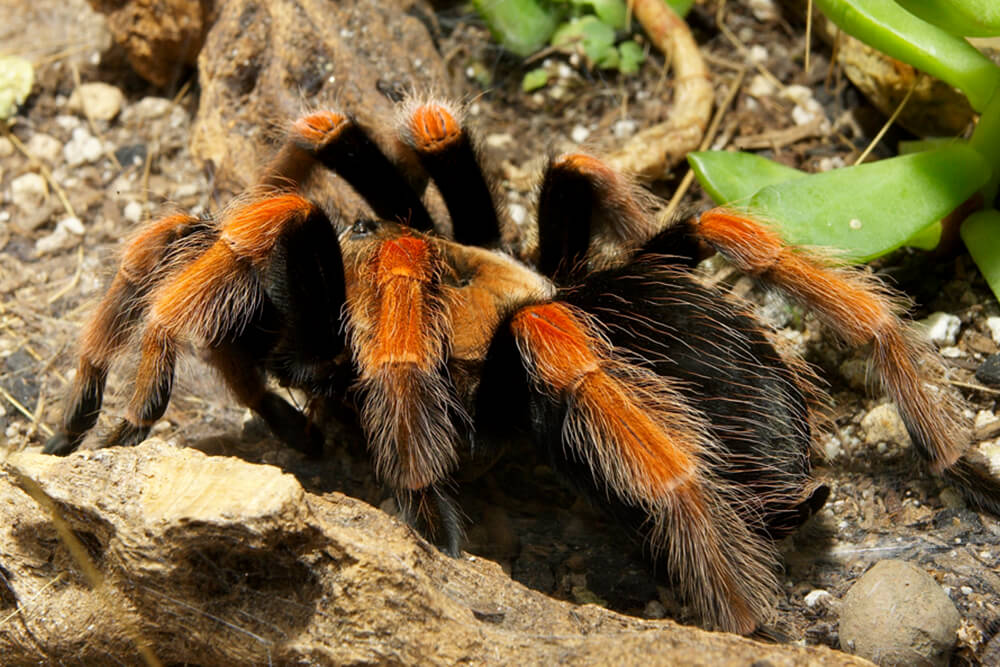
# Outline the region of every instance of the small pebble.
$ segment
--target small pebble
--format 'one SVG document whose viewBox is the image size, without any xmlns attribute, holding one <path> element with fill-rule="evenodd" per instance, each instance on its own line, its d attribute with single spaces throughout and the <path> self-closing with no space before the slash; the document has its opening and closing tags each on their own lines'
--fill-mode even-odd
<svg viewBox="0 0 1000 667">
<path fill-rule="evenodd" d="M 634 120 L 625 118 L 627 119 L 619 119 L 612 124 L 612 131 L 614 138 L 623 139 L 630 137 L 635 134 L 638 128 L 638 123 Z"/>
<path fill-rule="evenodd" d="M 103 148 L 101 142 L 84 128 L 78 128 L 73 131 L 72 139 L 63 147 L 63 154 L 68 166 L 73 167 L 88 163 L 92 163 L 99 159 L 103 153 Z"/>
<path fill-rule="evenodd" d="M 928 573 L 912 564 L 901 560 L 885 560 L 876 564 L 851 587 L 844 598 L 840 616 L 839 636 L 842 649 L 884 665 L 908 665 L 947 666 L 960 623 L 960 616 L 949 597 Z"/>
<path fill-rule="evenodd" d="M 70 97 L 67 103 L 69 110 L 78 111 L 96 120 L 109 121 L 119 114 L 124 100 L 124 96 L 121 90 L 114 86 L 103 82 L 92 82 L 83 84 L 76 89 Z"/>
<path fill-rule="evenodd" d="M 125 206 L 123 210 L 123 215 L 125 219 L 135 224 L 141 221 L 143 214 L 143 208 L 142 204 L 136 201 L 129 201 Z"/>
<path fill-rule="evenodd" d="M 758 21 L 765 22 L 773 21 L 779 18 L 779 14 L 773 0 L 750 0 L 749 6 L 754 16 Z"/>
<path fill-rule="evenodd" d="M 957 336 L 961 327 L 961 321 L 957 316 L 943 312 L 936 312 L 919 322 L 925 327 L 927 339 L 935 343 L 940 346 L 954 346 L 957 340 Z"/>
<path fill-rule="evenodd" d="M 1000 420 L 994 413 L 988 410 L 981 410 L 976 413 L 974 421 L 974 425 L 977 430 L 985 427 Z"/>
<path fill-rule="evenodd" d="M 29 172 L 14 179 L 11 183 L 11 194 L 14 205 L 25 212 L 33 212 L 42 206 L 48 196 L 47 182 L 40 174 Z"/>
<path fill-rule="evenodd" d="M 865 433 L 865 444 L 870 445 L 878 443 L 885 443 L 906 444 L 910 439 L 904 424 L 898 413 L 896 406 L 892 403 L 884 403 L 872 409 L 862 418 L 861 426 Z"/>
<path fill-rule="evenodd" d="M 56 164 L 62 154 L 63 144 L 58 140 L 50 135 L 38 132 L 32 135 L 26 143 L 26 147 L 29 153 L 50 165 Z"/>
<path fill-rule="evenodd" d="M 8 138 L 4 137 L 0 137 L 0 157 L 7 157 L 13 154 L 15 150 L 14 145 Z"/>
<path fill-rule="evenodd" d="M 819 605 L 822 605 L 833 599 L 832 594 L 828 591 L 821 589 L 814 589 L 804 596 L 804 601 L 807 607 L 814 608 Z"/>
<path fill-rule="evenodd" d="M 576 143 L 582 143 L 586 141 L 590 134 L 590 130 L 580 124 L 573 127 L 571 134 L 571 139 Z"/>
<path fill-rule="evenodd" d="M 1000 317 L 993 316 L 987 318 L 985 323 L 989 330 L 992 340 L 998 345 L 1000 345 Z"/>
<path fill-rule="evenodd" d="M 1000 353 L 987 357 L 979 366 L 975 372 L 975 378 L 980 382 L 989 386 L 1000 386 Z"/>
<path fill-rule="evenodd" d="M 763 45 L 754 45 L 750 47 L 748 56 L 751 63 L 759 64 L 765 62 L 768 57 L 768 51 Z"/>
</svg>

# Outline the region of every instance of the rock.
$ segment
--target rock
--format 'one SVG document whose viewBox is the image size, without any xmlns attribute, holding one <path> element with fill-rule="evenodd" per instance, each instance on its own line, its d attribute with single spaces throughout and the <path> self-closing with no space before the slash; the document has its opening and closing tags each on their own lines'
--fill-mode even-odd
<svg viewBox="0 0 1000 667">
<path fill-rule="evenodd" d="M 159 86 L 166 86 L 177 81 L 182 74 L 185 66 L 194 65 L 204 40 L 205 33 L 217 14 L 217 2 L 213 0 L 89 0 L 95 10 L 105 14 L 113 37 L 124 49 L 132 66 L 142 77 Z"/>
<path fill-rule="evenodd" d="M 92 135 L 87 129 L 80 127 L 73 130 L 72 139 L 63 147 L 63 154 L 68 166 L 73 167 L 97 161 L 103 154 L 103 147 L 100 140 Z"/>
<path fill-rule="evenodd" d="M 11 183 L 11 195 L 14 205 L 23 212 L 30 213 L 40 208 L 49 195 L 46 181 L 40 174 L 29 172 L 15 178 Z"/>
<path fill-rule="evenodd" d="M 36 132 L 29 139 L 26 143 L 26 147 L 29 153 L 35 157 L 50 165 L 55 165 L 62 155 L 63 144 L 55 138 L 47 134 Z"/>
<path fill-rule="evenodd" d="M 840 616 L 840 642 L 843 649 L 882 665 L 941 666 L 947 665 L 960 623 L 959 613 L 948 596 L 931 576 L 911 563 L 898 560 L 884 560 L 876 564 L 852 586 L 845 596 Z"/>
<path fill-rule="evenodd" d="M 53 232 L 35 241 L 35 256 L 38 257 L 74 247 L 79 243 L 84 230 L 83 226 L 79 219 L 74 217 L 68 217 L 58 222 Z"/>
<path fill-rule="evenodd" d="M 1000 353 L 987 357 L 978 367 L 975 372 L 975 378 L 980 382 L 989 386 L 1000 386 Z"/>
<path fill-rule="evenodd" d="M 448 559 L 410 529 L 363 502 L 333 492 L 319 497 L 306 493 L 295 478 L 275 467 L 201 453 L 152 439 L 137 447 L 79 452 L 64 459 L 26 452 L 10 453 L 0 464 L 0 503 L 6 510 L 0 529 L 5 588 L 0 598 L 0 612 L 8 613 L 29 598 L 33 609 L 0 633 L 0 649 L 7 664 L 43 662 L 135 663 L 135 637 L 141 637 L 158 658 L 197 664 L 550 664 L 687 664 L 862 665 L 860 661 L 827 649 L 764 644 L 726 634 L 715 634 L 665 621 L 630 618 L 592 605 L 578 606 L 548 598 L 513 581 L 494 563 L 481 558 Z M 34 484 L 51 500 L 105 578 L 102 594 L 95 594 L 57 534 L 50 514 L 27 492 Z"/>
<path fill-rule="evenodd" d="M 345 0 L 333 4 L 322 0 L 233 0 L 221 4 L 220 15 L 207 36 L 199 61 L 200 106 L 193 130 L 192 153 L 214 166 L 216 192 L 225 198 L 242 190 L 258 176 L 261 165 L 276 151 L 274 129 L 292 121 L 307 107 L 311 109 L 334 108 L 348 111 L 375 131 L 377 141 L 391 152 L 396 140 L 387 134 L 396 111 L 395 100 L 407 91 L 436 91 L 447 96 L 447 74 L 427 27 L 416 17 L 432 15 L 433 11 L 423 0 Z M 309 193 L 348 218 L 368 209 L 340 179 L 319 178 Z"/>
<path fill-rule="evenodd" d="M 865 433 L 865 444 L 871 445 L 882 442 L 898 444 L 906 444 L 910 442 L 910 437 L 894 403 L 884 403 L 872 409 L 862 418 L 861 425 Z"/>
<path fill-rule="evenodd" d="M 82 84 L 74 90 L 68 101 L 68 108 L 72 111 L 79 112 L 95 120 L 109 121 L 116 117 L 121 109 L 124 99 L 124 95 L 120 89 L 112 85 L 102 82 L 90 82 Z"/>
<path fill-rule="evenodd" d="M 919 322 L 925 329 L 927 339 L 940 346 L 954 346 L 957 340 L 957 336 L 961 326 L 961 320 L 957 316 L 943 312 L 936 312 Z"/>
<path fill-rule="evenodd" d="M 989 330 L 993 342 L 1000 346 L 1000 317 L 993 316 L 986 319 L 986 325 Z"/>
</svg>

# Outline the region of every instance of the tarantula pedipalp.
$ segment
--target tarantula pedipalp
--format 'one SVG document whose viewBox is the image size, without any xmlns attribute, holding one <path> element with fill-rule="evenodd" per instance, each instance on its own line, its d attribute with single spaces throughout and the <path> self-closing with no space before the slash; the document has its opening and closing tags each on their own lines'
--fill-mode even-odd
<svg viewBox="0 0 1000 667">
<path fill-rule="evenodd" d="M 747 634 L 768 617 L 776 584 L 773 540 L 796 528 L 823 503 L 827 490 L 810 477 L 812 385 L 800 365 L 783 359 L 742 304 L 695 279 L 692 269 L 707 244 L 724 253 L 741 269 L 784 289 L 809 306 L 852 345 L 872 342 L 879 372 L 925 459 L 939 472 L 965 474 L 954 408 L 917 370 L 924 351 L 906 335 L 892 299 L 867 277 L 784 245 L 766 226 L 722 209 L 659 230 L 634 187 L 594 157 L 576 153 L 551 160 L 540 185 L 536 252 L 519 253 L 514 232 L 502 222 L 470 137 L 452 107 L 434 102 L 408 106 L 400 136 L 416 158 L 396 165 L 381 152 L 360 124 L 341 114 L 318 112 L 298 120 L 258 187 L 229 206 L 215 221 L 173 216 L 143 228 L 125 250 L 120 269 L 83 336 L 80 362 L 61 429 L 45 447 L 50 454 L 72 452 L 97 421 L 110 362 L 134 342 L 140 354 L 126 416 L 104 441 L 106 445 L 135 445 L 163 413 L 169 399 L 175 358 L 182 342 L 200 346 L 239 400 L 262 417 L 282 440 L 313 455 L 322 451 L 323 437 L 304 415 L 266 387 L 267 376 L 316 396 L 346 396 L 353 385 L 376 470 L 408 506 L 418 506 L 443 526 L 451 553 L 459 550 L 459 516 L 443 490 L 464 448 L 528 432 L 548 453 L 554 466 L 645 539 L 684 596 L 709 625 Z M 286 187 L 304 179 L 318 164 L 337 173 L 365 198 L 377 216 L 336 228 L 321 208 Z M 442 195 L 452 221 L 452 239 L 439 236 L 419 194 L 429 175 Z M 976 498 L 1000 508 L 996 484 Z"/>
</svg>

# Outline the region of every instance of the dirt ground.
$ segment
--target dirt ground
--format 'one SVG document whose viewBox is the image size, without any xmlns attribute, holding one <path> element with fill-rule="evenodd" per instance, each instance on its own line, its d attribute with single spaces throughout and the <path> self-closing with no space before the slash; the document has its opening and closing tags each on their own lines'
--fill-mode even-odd
<svg viewBox="0 0 1000 667">
<path fill-rule="evenodd" d="M 112 273 L 119 241 L 141 221 L 171 206 L 198 213 L 216 209 L 210 175 L 191 157 L 187 139 L 199 92 L 193 72 L 179 71 L 174 85 L 156 89 L 132 74 L 109 43 L 98 16 L 80 1 L 41 0 L 17 11 L 0 35 L 4 50 L 28 57 L 37 64 L 35 91 L 12 126 L 13 139 L 0 139 L 0 425 L 9 448 L 40 447 L 58 420 L 60 399 L 74 364 L 75 337 Z M 833 489 L 827 505 L 813 521 L 782 545 L 786 568 L 776 633 L 792 641 L 838 647 L 837 604 L 852 583 L 876 561 L 889 557 L 906 559 L 929 571 L 948 593 L 963 618 L 954 664 L 975 664 L 996 648 L 1000 599 L 1000 522 L 967 509 L 956 492 L 912 466 L 907 443 L 893 433 L 876 442 L 861 421 L 887 399 L 863 391 L 864 353 L 835 347 L 816 319 L 713 262 L 703 270 L 758 303 L 760 316 L 812 363 L 828 384 L 833 430 L 818 439 L 827 459 L 816 459 L 817 475 Z M 533 94 L 520 91 L 525 66 L 500 52 L 479 20 L 452 6 L 437 16 L 447 38 L 440 46 L 490 159 L 502 176 L 508 203 L 531 210 L 533 174 L 546 154 L 584 144 L 597 151 L 613 149 L 630 130 L 661 120 L 671 96 L 661 57 L 653 52 L 636 78 L 581 71 L 560 55 L 549 56 L 558 83 Z M 722 122 L 714 147 L 764 145 L 761 154 L 812 172 L 853 162 L 885 119 L 829 64 L 830 48 L 815 40 L 810 73 L 803 70 L 804 32 L 801 22 L 775 8 L 758 19 L 747 2 L 730 2 L 721 16 L 731 38 L 716 28 L 716 3 L 698 4 L 689 20 L 721 92 L 751 60 L 740 92 Z M 469 519 L 468 551 L 499 561 L 519 581 L 553 596 L 649 617 L 685 617 L 685 612 L 649 570 L 637 549 L 556 479 L 543 460 L 522 450 L 461 486 L 462 506 Z M 201 449 L 281 465 L 317 494 L 340 489 L 392 512 L 391 494 L 375 481 L 357 431 L 345 424 L 342 448 L 316 463 L 284 448 L 230 401 L 193 358 L 181 371 L 173 402 L 154 433 Z M 981 386 L 972 376 L 984 359 L 1000 351 L 986 323 L 1000 308 L 967 255 L 959 249 L 938 256 L 903 250 L 881 261 L 876 269 L 912 299 L 915 320 L 941 310 L 962 320 L 956 342 L 944 346 L 949 376 L 976 422 L 978 440 L 994 438 L 998 390 Z M 792 132 L 796 102 L 780 93 L 750 94 L 765 71 L 785 86 L 806 86 L 830 128 Z M 110 121 L 89 122 L 69 100 L 80 82 L 106 81 L 124 94 L 120 112 Z M 26 173 L 48 174 L 47 193 L 29 212 L 14 205 L 14 181 Z M 653 190 L 668 198 L 686 171 L 683 164 Z M 906 132 L 893 128 L 874 153 L 887 157 Z M 697 210 L 711 203 L 696 185 L 685 196 L 684 205 Z M 112 417 L 122 404 L 119 396 L 110 399 Z M 77 37 L 69 43 L 62 36 L 69 25 Z M 39 158 L 44 168 L 27 157 L 18 144 Z M 123 391 L 123 382 L 113 377 L 108 386 Z"/>
</svg>

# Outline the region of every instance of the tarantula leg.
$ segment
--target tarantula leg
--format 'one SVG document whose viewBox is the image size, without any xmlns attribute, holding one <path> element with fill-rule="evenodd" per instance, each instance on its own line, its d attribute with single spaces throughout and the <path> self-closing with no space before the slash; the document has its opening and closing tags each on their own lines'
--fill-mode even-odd
<svg viewBox="0 0 1000 667">
<path fill-rule="evenodd" d="M 80 357 L 72 389 L 65 406 L 61 427 L 46 444 L 43 451 L 50 454 L 63 455 L 73 452 L 96 423 L 102 404 L 106 380 L 111 361 L 129 341 L 132 328 L 144 312 L 146 295 L 156 284 L 157 273 L 178 241 L 195 234 L 206 234 L 212 229 L 211 225 L 187 215 L 175 215 L 164 218 L 144 227 L 126 246 L 120 266 L 107 292 L 84 329 L 80 344 Z"/>
<path fill-rule="evenodd" d="M 960 457 L 966 443 L 958 411 L 948 391 L 925 380 L 920 369 L 921 361 L 932 362 L 928 351 L 908 333 L 898 314 L 901 309 L 887 289 L 858 270 L 835 266 L 819 256 L 786 246 L 776 234 L 760 223 L 736 212 L 717 208 L 703 214 L 696 224 L 696 233 L 723 254 L 742 271 L 774 284 L 811 309 L 848 344 L 859 346 L 872 342 L 875 367 L 886 390 L 895 401 L 917 451 L 935 473 L 939 473 L 953 465 Z"/>
<path fill-rule="evenodd" d="M 584 267 L 584 263 L 602 249 L 615 253 L 632 249 L 655 232 L 654 219 L 643 210 L 634 187 L 629 181 L 593 156 L 581 153 L 570 153 L 551 159 L 545 172 L 539 197 L 538 214 L 539 253 L 538 268 L 543 274 L 561 281 L 573 276 Z"/>
<path fill-rule="evenodd" d="M 433 229 L 433 221 L 418 195 L 399 169 L 383 153 L 362 127 L 349 117 L 328 111 L 306 115 L 293 124 L 290 137 L 291 147 L 286 147 L 278 156 L 285 156 L 277 163 L 287 165 L 273 168 L 280 174 L 283 168 L 289 170 L 292 179 L 301 178 L 301 166 L 296 166 L 296 149 L 303 151 L 347 181 L 368 203 L 377 216 L 385 220 L 401 222 L 414 229 L 428 231 Z"/>
<path fill-rule="evenodd" d="M 492 246 L 501 242 L 502 230 L 491 189 L 482 171 L 470 134 L 465 131 L 458 114 L 452 108 L 440 103 L 430 102 L 418 105 L 411 109 L 401 128 L 404 141 L 415 151 L 423 167 L 434 180 L 447 206 L 452 221 L 454 240 L 465 245 Z"/>
<path fill-rule="evenodd" d="M 286 231 L 276 243 L 271 253 L 267 267 L 262 273 L 264 290 L 283 322 L 282 335 L 270 355 L 275 374 L 283 384 L 306 388 L 315 394 L 330 394 L 334 373 L 335 358 L 346 345 L 341 330 L 341 311 L 346 300 L 343 259 L 333 226 L 325 215 L 317 214 L 309 217 L 301 224 Z"/>
<path fill-rule="evenodd" d="M 254 318 L 260 314 L 264 298 L 258 275 L 265 270 L 274 249 L 284 235 L 314 218 L 325 221 L 326 216 L 306 200 L 293 193 L 242 203 L 225 214 L 221 220 L 218 238 L 191 262 L 161 283 L 151 295 L 146 325 L 141 338 L 140 356 L 133 394 L 128 405 L 126 421 L 105 441 L 107 445 L 134 445 L 146 436 L 152 424 L 162 416 L 169 401 L 178 346 L 183 341 L 210 347 L 239 338 Z"/>
<path fill-rule="evenodd" d="M 439 528 L 443 535 L 443 541 L 440 547 L 443 552 L 454 558 L 461 556 L 461 545 L 464 535 L 462 516 L 453 499 L 435 484 L 420 490 L 401 490 L 397 492 L 397 499 L 400 505 L 404 520 L 410 525 L 418 530 L 428 532 L 431 539 L 436 540 Z"/>
<path fill-rule="evenodd" d="M 765 541 L 753 532 L 732 508 L 740 503 L 736 490 L 713 475 L 709 467 L 718 459 L 718 445 L 711 438 L 703 418 L 688 406 L 671 381 L 618 357 L 589 316 L 566 304 L 557 302 L 525 307 L 514 314 L 510 327 L 528 373 L 540 393 L 563 407 L 549 428 L 559 433 L 562 444 L 551 449 L 557 459 L 582 461 L 589 472 L 592 493 L 613 494 L 629 511 L 644 514 L 643 528 L 655 554 L 664 556 L 685 598 L 693 602 L 702 617 L 728 631 L 750 633 L 767 614 L 776 583 L 772 570 L 776 558 Z"/>
<path fill-rule="evenodd" d="M 209 352 L 209 361 L 218 371 L 238 401 L 262 418 L 274 434 L 286 444 L 310 457 L 319 457 L 323 454 L 324 438 L 322 432 L 310 423 L 305 415 L 282 398 L 266 388 L 266 377 L 245 349 L 238 342 L 212 348 Z"/>
<path fill-rule="evenodd" d="M 154 423 L 161 418 L 167 407 L 172 389 L 176 359 L 176 345 L 167 331 L 161 325 L 151 324 L 144 332 L 141 343 L 141 357 L 136 376 L 136 386 L 127 411 L 127 416 L 105 439 L 104 446 L 135 446 L 145 439 Z"/>
<path fill-rule="evenodd" d="M 444 479 L 457 462 L 457 436 L 454 420 L 465 418 L 445 371 L 449 334 L 446 307 L 441 284 L 441 261 L 435 246 L 410 234 L 377 243 L 370 258 L 358 268 L 357 294 L 350 299 L 349 336 L 359 371 L 362 400 L 362 417 L 378 475 L 400 489 L 419 490 Z"/>
</svg>

